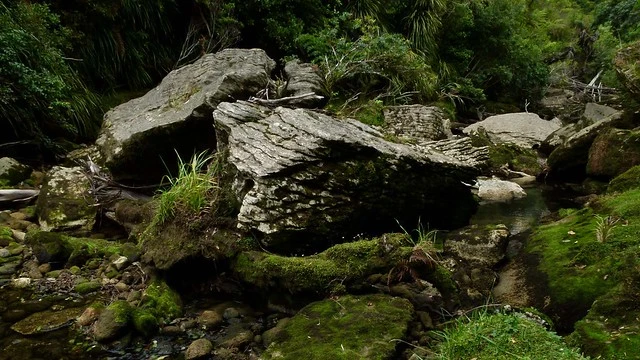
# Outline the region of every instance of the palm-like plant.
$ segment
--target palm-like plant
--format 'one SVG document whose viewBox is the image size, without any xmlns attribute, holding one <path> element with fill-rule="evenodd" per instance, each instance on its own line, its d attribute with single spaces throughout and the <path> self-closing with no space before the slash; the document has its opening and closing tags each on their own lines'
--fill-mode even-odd
<svg viewBox="0 0 640 360">
<path fill-rule="evenodd" d="M 419 50 L 427 54 L 434 54 L 437 49 L 437 36 L 442 26 L 441 17 L 446 5 L 446 0 L 415 0 L 410 8 L 410 12 L 406 18 L 406 25 L 408 32 L 408 37 L 411 41 L 415 49 Z"/>
</svg>

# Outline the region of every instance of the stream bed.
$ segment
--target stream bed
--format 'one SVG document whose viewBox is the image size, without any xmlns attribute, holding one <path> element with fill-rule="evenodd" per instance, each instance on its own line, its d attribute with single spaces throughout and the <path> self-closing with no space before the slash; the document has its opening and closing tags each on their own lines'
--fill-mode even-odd
<svg viewBox="0 0 640 360">
<path fill-rule="evenodd" d="M 61 294 L 49 294 L 45 291 L 14 289 L 4 286 L 0 292 L 0 359 L 20 360 L 25 359 L 83 359 L 90 358 L 113 359 L 180 359 L 188 345 L 195 339 L 205 337 L 215 344 L 243 337 L 245 343 L 260 344 L 259 335 L 274 324 L 282 314 L 257 310 L 243 303 L 206 297 L 187 300 L 185 306 L 185 317 L 174 322 L 175 333 L 162 333 L 147 339 L 126 337 L 106 347 L 95 342 L 88 336 L 75 330 L 73 320 L 49 330 L 28 336 L 22 335 L 11 329 L 12 325 L 32 314 L 59 309 L 76 309 L 79 313 L 94 301 L 99 300 L 109 303 L 109 299 L 98 299 L 71 293 Z M 561 207 L 569 206 L 570 202 L 561 200 L 565 194 L 559 194 L 551 187 L 538 185 L 524 189 L 529 194 L 525 198 L 507 203 L 483 203 L 471 220 L 471 224 L 484 225 L 505 224 L 511 233 L 506 264 L 498 270 L 501 279 L 494 289 L 494 301 L 524 306 L 531 302 L 520 282 L 522 271 L 513 267 L 510 260 L 518 256 L 532 228 L 545 216 Z M 223 325 L 209 331 L 195 322 L 196 315 L 204 310 L 223 307 L 220 313 L 225 313 Z M 236 315 L 227 316 L 228 312 Z"/>
</svg>

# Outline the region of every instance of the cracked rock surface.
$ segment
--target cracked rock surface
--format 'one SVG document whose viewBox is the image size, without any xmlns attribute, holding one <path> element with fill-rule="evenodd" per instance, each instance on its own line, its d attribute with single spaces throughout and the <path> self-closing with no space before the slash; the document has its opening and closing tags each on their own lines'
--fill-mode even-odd
<svg viewBox="0 0 640 360">
<path fill-rule="evenodd" d="M 218 141 L 218 151 L 227 151 L 228 161 L 236 169 L 234 189 L 241 204 L 238 217 L 238 228 L 259 233 L 267 245 L 292 245 L 296 248 L 308 243 L 340 241 L 361 233 L 367 228 L 371 232 L 398 231 L 398 222 L 409 228 L 417 227 L 418 221 L 435 227 L 445 228 L 464 224 L 475 209 L 476 203 L 467 185 L 480 172 L 474 155 L 454 157 L 437 150 L 437 146 L 416 146 L 385 141 L 379 132 L 354 120 L 339 120 L 327 115 L 307 109 L 270 108 L 242 101 L 234 103 L 221 103 L 213 113 Z"/>
</svg>

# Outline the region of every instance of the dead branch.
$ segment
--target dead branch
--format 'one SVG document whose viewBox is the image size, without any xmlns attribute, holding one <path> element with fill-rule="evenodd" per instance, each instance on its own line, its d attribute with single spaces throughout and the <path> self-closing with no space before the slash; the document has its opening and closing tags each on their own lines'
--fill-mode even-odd
<svg viewBox="0 0 640 360">
<path fill-rule="evenodd" d="M 113 180 L 109 174 L 103 170 L 89 158 L 84 162 L 85 174 L 90 182 L 90 188 L 88 192 L 90 196 L 92 196 L 96 204 L 103 206 L 114 203 L 119 200 L 129 199 L 130 200 L 150 200 L 149 196 L 133 191 L 137 188 L 121 184 Z"/>
<path fill-rule="evenodd" d="M 251 102 L 266 106 L 278 106 L 287 105 L 293 102 L 303 99 L 308 99 L 321 100 L 325 97 L 312 93 L 303 94 L 294 96 L 285 97 L 277 99 L 263 99 L 252 97 L 248 100 Z"/>
</svg>

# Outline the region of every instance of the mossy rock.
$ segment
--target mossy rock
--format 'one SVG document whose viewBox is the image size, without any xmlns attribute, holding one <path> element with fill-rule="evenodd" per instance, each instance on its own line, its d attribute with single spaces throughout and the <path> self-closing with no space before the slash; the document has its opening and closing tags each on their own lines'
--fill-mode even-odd
<svg viewBox="0 0 640 360">
<path fill-rule="evenodd" d="M 23 181 L 28 179 L 32 171 L 30 167 L 20 163 L 14 159 L 6 157 L 2 157 L 4 158 L 0 158 L 0 188 L 5 187 L 11 187 L 16 185 Z"/>
<path fill-rule="evenodd" d="M 32 246 L 34 254 L 38 259 L 40 263 L 45 263 L 50 262 L 59 266 L 72 265 L 84 265 L 89 259 L 108 257 L 115 254 L 122 254 L 124 245 L 116 242 L 102 239 L 78 238 L 69 236 L 54 232 L 38 231 L 28 232 L 24 242 Z"/>
<path fill-rule="evenodd" d="M 11 329 L 23 335 L 35 335 L 57 330 L 71 324 L 82 313 L 83 309 L 81 308 L 71 308 L 58 311 L 45 311 L 35 313 L 11 326 Z"/>
<path fill-rule="evenodd" d="M 610 130 L 599 134 L 594 141 L 589 150 L 587 166 L 587 172 L 588 176 L 610 179 L 623 173 L 636 165 L 640 165 L 640 131 L 615 129 Z"/>
<path fill-rule="evenodd" d="M 74 288 L 75 292 L 82 295 L 97 291 L 98 290 L 102 287 L 101 283 L 100 283 L 96 281 L 86 281 L 88 282 L 83 282 L 75 285 Z"/>
<path fill-rule="evenodd" d="M 159 280 L 155 280 L 146 288 L 143 294 L 140 308 L 158 319 L 158 321 L 166 323 L 182 315 L 182 303 L 179 294 L 168 286 L 164 281 Z"/>
<path fill-rule="evenodd" d="M 619 175 L 610 182 L 607 191 L 610 193 L 618 192 L 622 192 L 636 188 L 640 188 L 640 166 L 634 166 L 625 172 Z"/>
<path fill-rule="evenodd" d="M 97 341 L 108 341 L 114 339 L 125 332 L 132 319 L 132 316 L 134 309 L 129 303 L 123 300 L 119 300 L 112 303 L 102 310 L 93 328 L 93 334 Z"/>
<path fill-rule="evenodd" d="M 134 327 L 136 331 L 146 337 L 149 337 L 155 334 L 158 330 L 159 326 L 157 317 L 150 311 L 145 309 L 139 309 L 134 312 L 132 318 Z"/>
<path fill-rule="evenodd" d="M 551 306 L 557 309 L 564 309 L 564 321 L 577 321 L 586 313 L 595 300 L 605 295 L 625 281 L 628 267 L 628 258 L 640 257 L 640 215 L 640 189 L 634 189 L 623 193 L 604 196 L 594 203 L 591 208 L 565 213 L 565 217 L 553 223 L 539 226 L 534 232 L 527 245 L 527 252 L 539 255 L 539 264 L 538 269 L 546 275 Z M 599 225 L 608 221 L 610 225 Z M 609 234 L 603 237 L 603 232 Z"/>
<path fill-rule="evenodd" d="M 566 345 L 560 336 L 548 331 L 538 323 L 518 314 L 488 313 L 482 313 L 473 316 L 469 319 L 460 320 L 455 326 L 445 331 L 443 335 L 443 342 L 438 346 L 436 359 L 448 360 L 455 359 L 498 360 L 523 359 L 550 360 L 573 360 L 584 359 L 577 350 Z"/>
<path fill-rule="evenodd" d="M 540 174 L 543 170 L 542 164 L 536 151 L 532 149 L 528 149 L 512 144 L 503 143 L 495 144 L 490 140 L 486 132 L 479 131 L 471 136 L 473 146 L 478 147 L 484 146 L 488 147 L 489 159 L 487 173 L 498 173 L 505 164 L 512 170 L 526 173 L 534 176 Z"/>
<path fill-rule="evenodd" d="M 88 179 L 81 168 L 77 167 L 71 168 L 55 167 L 47 174 L 46 181 L 41 190 L 36 204 L 38 219 L 42 230 L 48 231 L 53 230 L 79 229 L 90 231 L 94 225 L 97 213 L 97 207 L 92 203 L 87 195 L 91 186 Z"/>
<path fill-rule="evenodd" d="M 317 255 L 302 257 L 289 257 L 254 251 L 243 252 L 235 258 L 232 264 L 232 269 L 240 279 L 261 289 L 283 289 L 293 293 L 299 293 L 303 292 L 325 294 L 331 293 L 336 290 L 333 286 L 354 284 L 377 272 L 386 272 L 401 260 L 408 258 L 412 248 L 407 246 L 405 234 L 390 234 L 371 240 L 364 240 L 336 245 Z"/>
<path fill-rule="evenodd" d="M 182 262 L 197 258 L 203 258 L 218 262 L 234 256 L 241 248 L 241 235 L 234 231 L 214 226 L 210 228 L 205 224 L 198 225 L 188 221 L 182 220 L 168 223 L 159 228 L 148 227 L 142 235 L 142 258 L 145 262 L 152 263 L 160 270 L 167 270 Z"/>
<path fill-rule="evenodd" d="M 407 300 L 383 295 L 365 295 L 363 296 L 348 296 L 315 302 L 307 306 L 283 326 L 281 330 L 273 338 L 273 342 L 263 354 L 263 359 L 352 359 L 395 359 L 397 341 L 394 339 L 402 339 L 406 333 L 413 313 L 412 305 Z"/>
</svg>

